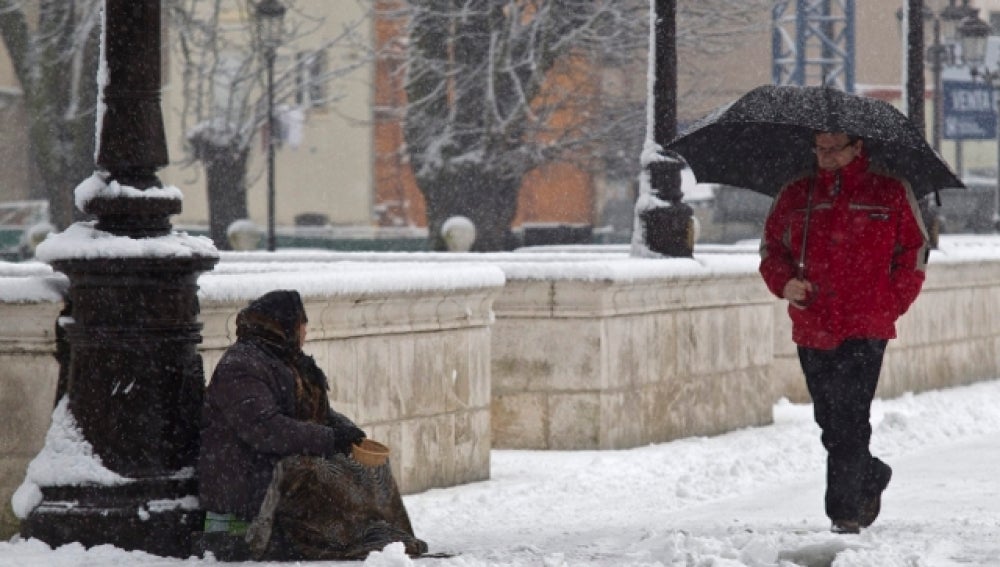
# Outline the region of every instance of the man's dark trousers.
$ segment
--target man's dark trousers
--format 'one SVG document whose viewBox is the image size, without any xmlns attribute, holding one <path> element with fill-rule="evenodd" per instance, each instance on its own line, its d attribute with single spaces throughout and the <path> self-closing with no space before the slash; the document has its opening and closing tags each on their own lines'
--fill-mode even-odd
<svg viewBox="0 0 1000 567">
<path fill-rule="evenodd" d="M 822 442 L 828 453 L 827 468 L 826 513 L 831 520 L 857 520 L 863 491 L 879 490 L 876 479 L 889 467 L 870 454 L 869 447 L 871 434 L 870 409 L 877 385 L 887 341 L 883 339 L 847 339 L 832 351 L 798 347 L 799 358 L 814 405 L 814 417 L 822 431 Z"/>
</svg>

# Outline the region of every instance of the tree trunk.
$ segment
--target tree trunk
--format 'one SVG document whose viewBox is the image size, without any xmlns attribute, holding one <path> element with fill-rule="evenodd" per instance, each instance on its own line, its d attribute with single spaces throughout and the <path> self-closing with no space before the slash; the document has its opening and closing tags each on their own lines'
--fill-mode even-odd
<svg viewBox="0 0 1000 567">
<path fill-rule="evenodd" d="M 199 156 L 205 168 L 209 210 L 210 236 L 219 250 L 231 250 L 226 231 L 230 224 L 237 220 L 248 218 L 246 176 L 249 148 L 236 149 L 231 146 L 217 146 L 206 143 L 201 146 Z"/>
<path fill-rule="evenodd" d="M 99 26 L 85 27 L 74 1 L 50 1 L 38 3 L 38 26 L 35 30 L 28 23 L 23 9 L 10 0 L 0 0 L 0 31 L 14 70 L 23 90 L 29 123 L 30 157 L 39 173 L 40 190 L 49 200 L 50 221 L 59 231 L 85 215 L 74 206 L 74 188 L 94 171 L 96 80 L 100 42 Z"/>
<path fill-rule="evenodd" d="M 499 172 L 472 166 L 437 170 L 432 178 L 421 178 L 419 186 L 426 200 L 430 246 L 431 250 L 442 251 L 448 249 L 440 233 L 442 224 L 449 218 L 456 215 L 468 217 L 476 227 L 476 238 L 471 251 L 484 252 L 510 250 L 513 246 L 510 227 L 516 213 L 518 192 L 521 182 L 520 177 L 506 176 Z"/>
<path fill-rule="evenodd" d="M 37 114 L 32 111 L 30 133 L 32 160 L 36 163 L 42 187 L 49 203 L 49 221 L 58 230 L 63 230 L 75 221 L 84 218 L 85 214 L 75 207 L 74 189 L 82 181 L 89 177 L 94 171 L 94 118 L 92 114 L 80 116 L 73 120 L 53 120 L 51 116 Z"/>
</svg>

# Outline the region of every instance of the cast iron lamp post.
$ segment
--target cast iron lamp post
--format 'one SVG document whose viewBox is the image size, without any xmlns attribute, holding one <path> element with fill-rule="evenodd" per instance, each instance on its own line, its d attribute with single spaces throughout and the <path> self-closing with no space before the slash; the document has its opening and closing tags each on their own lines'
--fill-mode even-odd
<svg viewBox="0 0 1000 567">
<path fill-rule="evenodd" d="M 959 24 L 958 35 L 964 61 L 970 68 L 970 72 L 974 80 L 979 77 L 992 87 L 994 96 L 994 110 L 997 114 L 998 122 L 996 126 L 997 152 L 997 182 L 994 188 L 994 201 L 993 212 L 991 220 L 994 230 L 1000 231 L 1000 109 L 997 105 L 1000 101 L 1000 61 L 997 68 L 991 70 L 985 65 L 987 42 L 992 30 L 988 24 L 977 17 L 967 17 Z"/>
<path fill-rule="evenodd" d="M 942 73 L 945 65 L 952 65 L 955 60 L 953 48 L 958 23 L 976 10 L 968 6 L 968 0 L 963 0 L 963 7 L 956 6 L 956 0 L 949 0 L 949 5 L 937 13 L 924 5 L 922 0 L 909 0 L 909 18 L 907 24 L 908 43 L 910 48 L 907 70 L 907 97 L 909 116 L 924 131 L 923 97 L 924 87 L 923 72 L 925 62 L 930 65 L 933 84 L 933 103 L 932 146 L 936 151 L 940 152 L 943 122 Z M 930 22 L 932 26 L 931 36 L 925 38 L 925 22 Z M 922 53 L 926 40 L 931 40 L 926 52 Z M 902 19 L 901 10 L 897 16 Z"/>
<path fill-rule="evenodd" d="M 672 257 L 691 257 L 693 252 L 694 229 L 692 209 L 682 201 L 680 173 L 683 165 L 675 157 L 659 154 L 645 164 L 652 193 L 657 199 L 668 203 L 638 211 L 642 234 L 633 236 L 633 242 L 638 237 L 643 239 L 646 247 L 653 252 Z M 653 109 L 652 140 L 661 148 L 673 139 L 677 132 L 676 108 L 677 102 L 676 4 L 676 0 L 656 0 L 654 5 L 653 34 L 655 45 L 651 46 L 653 69 L 650 93 Z"/>
<path fill-rule="evenodd" d="M 267 101 L 268 123 L 267 166 L 267 201 L 268 211 L 267 246 L 269 251 L 274 251 L 276 247 L 275 226 L 275 150 L 277 129 L 274 111 L 274 66 L 277 48 L 281 45 L 283 32 L 283 19 L 287 9 L 277 0 L 263 0 L 257 5 L 256 14 L 259 41 L 264 51 L 267 70 Z"/>
<path fill-rule="evenodd" d="M 85 479 L 75 478 L 73 470 L 51 470 L 47 480 L 29 478 L 41 494 L 21 523 L 22 536 L 38 538 L 54 547 L 76 541 L 88 547 L 103 544 L 187 558 L 192 534 L 202 523 L 195 472 L 204 384 L 203 364 L 196 345 L 201 342 L 197 276 L 215 265 L 219 255 L 209 239 L 173 232 L 168 217 L 181 211 L 182 196 L 176 188 L 163 186 L 155 172 L 169 162 L 160 106 L 160 0 L 105 0 L 102 86 L 96 173 L 76 189 L 76 203 L 97 222 L 79 222 L 39 245 L 35 254 L 69 278 L 68 316 L 61 320 L 69 346 L 68 367 L 60 371 L 59 401 L 51 432 L 72 428 L 94 455 Z M 85 458 L 67 442 L 47 444 L 38 457 L 42 468 Z"/>
<path fill-rule="evenodd" d="M 921 132 L 926 132 L 924 105 L 924 64 L 930 64 L 933 83 L 933 119 L 931 139 L 932 147 L 940 153 L 943 122 L 942 74 L 944 64 L 954 62 L 953 42 L 956 26 L 972 9 L 968 7 L 968 0 L 963 0 L 963 7 L 956 6 L 956 0 L 949 0 L 949 4 L 938 13 L 925 6 L 923 0 L 908 0 L 908 18 L 906 22 L 907 46 L 907 101 L 908 115 Z M 925 224 L 930 232 L 930 245 L 937 248 L 940 220 L 930 206 L 929 197 L 919 201 L 919 208 Z M 926 22 L 932 22 L 931 44 L 924 53 Z M 896 13 L 902 25 L 903 14 L 901 10 Z M 960 145 L 956 145 L 956 154 L 960 153 Z"/>
</svg>

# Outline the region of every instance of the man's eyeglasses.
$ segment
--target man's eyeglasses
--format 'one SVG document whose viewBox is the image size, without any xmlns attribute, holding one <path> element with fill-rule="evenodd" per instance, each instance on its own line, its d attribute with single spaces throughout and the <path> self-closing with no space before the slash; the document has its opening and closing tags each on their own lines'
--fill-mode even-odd
<svg viewBox="0 0 1000 567">
<path fill-rule="evenodd" d="M 838 147 L 828 147 L 814 146 L 812 149 L 813 152 L 818 155 L 830 155 L 838 153 L 842 151 L 848 147 L 853 145 L 857 141 L 850 141 Z"/>
</svg>

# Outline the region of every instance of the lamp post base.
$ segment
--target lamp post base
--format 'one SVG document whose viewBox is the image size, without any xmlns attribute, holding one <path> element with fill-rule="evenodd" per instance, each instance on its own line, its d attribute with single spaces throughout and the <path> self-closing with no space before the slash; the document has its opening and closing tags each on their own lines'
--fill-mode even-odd
<svg viewBox="0 0 1000 567">
<path fill-rule="evenodd" d="M 645 210 L 639 214 L 643 227 L 645 244 L 650 251 L 671 257 L 693 257 L 694 231 L 693 211 L 689 206 L 683 203 L 678 203 L 671 206 L 658 207 Z"/>
<path fill-rule="evenodd" d="M 192 533 L 201 529 L 204 519 L 204 512 L 198 509 L 196 480 L 192 479 L 158 478 L 137 480 L 128 484 L 116 486 L 85 485 L 84 486 L 42 487 L 43 500 L 21 524 L 21 537 L 38 539 L 54 547 L 76 542 L 88 547 L 108 544 L 127 550 L 140 550 L 157 555 L 183 558 L 190 557 Z"/>
<path fill-rule="evenodd" d="M 199 426 L 204 384 L 203 364 L 196 345 L 201 341 L 197 292 L 197 275 L 212 268 L 218 258 L 194 255 L 186 258 L 161 257 L 70 259 L 52 261 L 53 267 L 68 276 L 70 316 L 64 326 L 70 350 L 65 392 L 74 424 L 105 468 L 129 480 L 122 484 L 104 484 L 97 480 L 76 485 L 41 486 L 42 501 L 21 524 L 22 537 L 35 537 L 55 547 L 75 541 L 86 547 L 105 544 L 167 556 L 186 557 L 191 556 L 191 533 L 201 529 L 203 519 L 194 472 L 199 443 Z"/>
</svg>

